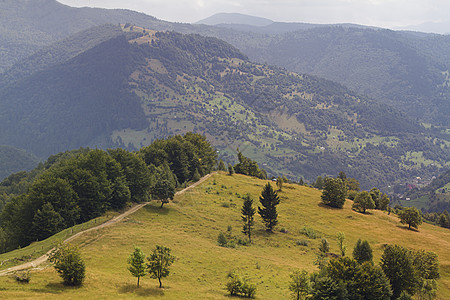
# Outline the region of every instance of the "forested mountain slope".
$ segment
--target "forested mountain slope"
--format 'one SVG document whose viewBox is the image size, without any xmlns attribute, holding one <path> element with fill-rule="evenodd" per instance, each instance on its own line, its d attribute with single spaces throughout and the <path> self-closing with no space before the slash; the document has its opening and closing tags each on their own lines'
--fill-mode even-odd
<svg viewBox="0 0 450 300">
<path fill-rule="evenodd" d="M 132 59 L 129 54 L 130 45 L 123 34 L 103 42 L 71 59 L 34 73 L 23 79 L 15 82 L 0 91 L 0 144 L 12 145 L 26 149 L 41 157 L 45 157 L 58 152 L 83 146 L 95 145 L 104 146 L 108 145 L 109 137 L 112 130 L 126 128 L 142 129 L 146 127 L 146 120 L 139 100 L 135 95 L 128 92 L 126 83 L 131 71 Z"/>
<path fill-rule="evenodd" d="M 87 8 L 73 8 L 61 4 L 54 0 L 18 1 L 7 0 L 0 3 L 0 10 L 5 13 L 0 20 L 1 27 L 0 46 L 2 53 L 0 64 L 0 73 L 39 49 L 72 34 L 96 25 L 126 23 L 142 26 L 154 30 L 172 30 L 184 33 L 196 33 L 220 38 L 230 43 L 254 60 L 280 66 L 296 72 L 312 74 L 341 83 L 359 93 L 387 103 L 423 122 L 448 128 L 449 102 L 450 36 L 409 32 L 399 32 L 350 24 L 325 25 L 313 24 L 274 22 L 265 26 L 253 26 L 234 23 L 214 26 L 185 24 L 166 22 L 144 14 L 126 10 L 114 10 Z"/>
<path fill-rule="evenodd" d="M 36 156 L 21 149 L 9 146 L 4 146 L 0 145 L 0 182 L 4 178 L 13 173 L 21 171 L 28 171 L 35 167 L 38 164 L 39 160 Z"/>
<path fill-rule="evenodd" d="M 439 137 L 396 110 L 355 94 L 341 85 L 311 76 L 297 74 L 281 69 L 253 63 L 235 48 L 215 38 L 206 38 L 199 35 L 184 35 L 172 32 L 163 33 L 128 25 L 97 28 L 99 34 L 107 33 L 110 39 L 93 38 L 95 29 L 85 32 L 93 43 L 87 43 L 84 52 L 75 56 L 55 55 L 55 61 L 47 60 L 49 68 L 42 70 L 18 66 L 18 74 L 29 74 L 0 91 L 1 125 L 0 142 L 24 148 L 44 157 L 53 153 L 82 146 L 120 146 L 132 149 L 147 145 L 154 139 L 189 131 L 204 133 L 216 146 L 221 157 L 230 162 L 236 159 L 235 150 L 239 147 L 244 154 L 257 160 L 272 174 L 283 173 L 295 178 L 303 177 L 312 180 L 318 175 L 335 174 L 342 170 L 361 181 L 364 187 L 380 186 L 416 174 L 432 174 L 447 163 L 448 149 Z M 53 46 L 80 50 L 83 39 L 78 37 Z"/>
<path fill-rule="evenodd" d="M 448 70 L 450 69 L 450 56 L 448 55 L 450 47 L 450 36 L 440 36 L 426 35 L 422 37 L 388 30 L 378 30 L 363 28 L 349 28 L 329 26 L 290 33 L 274 38 L 268 49 L 261 49 L 262 57 L 256 57 L 272 64 L 284 67 L 296 72 L 312 74 L 338 82 L 362 94 L 368 95 L 391 105 L 407 113 L 411 116 L 427 122 L 449 127 L 450 101 L 450 91 Z"/>
</svg>

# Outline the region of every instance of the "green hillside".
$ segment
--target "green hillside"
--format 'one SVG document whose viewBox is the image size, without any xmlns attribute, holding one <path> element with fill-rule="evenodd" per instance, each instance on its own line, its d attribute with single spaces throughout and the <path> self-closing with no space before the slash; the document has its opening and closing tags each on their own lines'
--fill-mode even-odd
<svg viewBox="0 0 450 300">
<path fill-rule="evenodd" d="M 289 299 L 288 283 L 290 274 L 296 269 L 304 269 L 311 272 L 318 268 L 313 264 L 320 239 L 312 239 L 299 233 L 305 225 L 330 242 L 331 252 L 337 253 L 336 232 L 344 231 L 349 254 L 359 238 L 366 239 L 374 251 L 374 260 L 377 265 L 385 244 L 398 244 L 414 249 L 424 249 L 436 252 L 439 256 L 441 277 L 438 281 L 438 299 L 448 299 L 450 295 L 450 255 L 448 251 L 450 240 L 449 230 L 426 224 L 421 225 L 418 232 L 407 230 L 394 215 L 379 211 L 373 211 L 366 216 L 350 210 L 351 202 L 347 201 L 343 209 L 332 209 L 320 205 L 320 191 L 307 187 L 287 184 L 280 193 L 281 201 L 278 207 L 279 224 L 273 234 L 266 233 L 259 217 L 255 218 L 254 244 L 250 246 L 237 245 L 235 249 L 217 246 L 217 236 L 231 226 L 231 235 L 242 238 L 240 214 L 244 194 L 248 192 L 257 204 L 263 186 L 267 181 L 236 175 L 215 174 L 199 186 L 176 197 L 161 210 L 156 202 L 151 204 L 115 225 L 88 234 L 72 242 L 81 247 L 81 253 L 86 262 L 87 274 L 85 283 L 79 288 L 65 288 L 53 268 L 32 272 L 30 284 L 19 284 L 12 278 L 0 277 L 3 297 L 70 299 L 82 298 L 91 299 L 106 298 L 125 299 L 147 297 L 174 299 L 228 299 L 225 287 L 227 273 L 234 270 L 248 276 L 257 286 L 256 298 L 261 299 Z M 136 288 L 136 279 L 128 273 L 126 261 L 134 246 L 140 246 L 147 256 L 157 243 L 169 247 L 177 258 L 171 269 L 170 276 L 163 280 L 164 289 L 159 289 L 157 281 L 148 277 L 141 278 L 141 288 Z M 308 241 L 309 246 L 298 246 L 297 241 Z"/>
<path fill-rule="evenodd" d="M 37 165 L 39 161 L 36 156 L 26 152 L 26 151 L 9 146 L 4 146 L 0 145 L 0 181 L 9 175 L 21 171 L 29 171 Z"/>
<path fill-rule="evenodd" d="M 38 54 L 23 66 L 10 70 L 7 74 L 29 75 L 0 91 L 0 142 L 24 148 L 43 157 L 53 153 L 82 146 L 142 148 L 156 139 L 190 131 L 206 134 L 219 151 L 219 156 L 227 162 L 235 161 L 237 147 L 247 156 L 257 160 L 271 175 L 284 174 L 299 181 L 299 176 L 312 181 L 319 175 L 337 174 L 340 170 L 359 180 L 364 188 L 381 187 L 389 185 L 397 180 L 418 174 L 431 177 L 448 163 L 448 146 L 442 136 L 424 128 L 404 114 L 354 93 L 338 84 L 311 76 L 297 74 L 275 67 L 254 63 L 235 48 L 218 39 L 172 32 L 158 32 L 127 24 L 122 26 L 123 33 L 118 34 L 118 26 L 100 27 L 86 32 L 87 45 L 82 47 L 83 40 L 79 35 L 55 46 L 55 60 L 46 60 L 50 67 L 41 70 L 43 65 L 30 68 L 43 54 Z M 61 55 L 61 49 L 69 49 L 73 55 Z M 104 40 L 102 33 L 113 37 Z M 25 116 L 17 120 L 18 113 Z"/>
</svg>

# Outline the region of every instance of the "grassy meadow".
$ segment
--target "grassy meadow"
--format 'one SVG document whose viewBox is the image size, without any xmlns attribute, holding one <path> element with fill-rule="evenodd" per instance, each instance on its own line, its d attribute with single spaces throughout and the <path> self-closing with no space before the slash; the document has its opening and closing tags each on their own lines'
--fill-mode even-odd
<svg viewBox="0 0 450 300">
<path fill-rule="evenodd" d="M 396 216 L 377 211 L 364 215 L 351 210 L 351 201 L 346 202 L 344 209 L 331 209 L 320 204 L 320 191 L 308 187 L 285 184 L 280 194 L 281 202 L 278 207 L 279 223 L 274 234 L 266 234 L 259 215 L 255 215 L 255 226 L 252 245 L 226 249 L 217 245 L 217 237 L 220 232 L 226 233 L 231 225 L 231 235 L 243 238 L 241 218 L 242 196 L 247 193 L 251 194 L 256 207 L 259 203 L 258 197 L 266 181 L 239 175 L 229 176 L 219 172 L 195 188 L 175 197 L 174 201 L 161 208 L 155 201 L 119 223 L 95 232 L 91 232 L 74 241 L 80 248 L 86 263 L 86 280 L 81 288 L 64 287 L 58 275 L 51 267 L 32 272 L 30 284 L 19 284 L 11 277 L 0 277 L 0 298 L 65 299 L 138 299 L 145 297 L 172 299 L 229 299 L 225 286 L 227 273 L 234 269 L 257 285 L 256 299 L 290 299 L 288 287 L 289 275 L 296 269 L 304 269 L 311 273 L 318 269 L 313 263 L 320 238 L 312 239 L 300 233 L 304 225 L 315 231 L 318 236 L 328 238 L 332 252 L 338 253 L 336 233 L 342 231 L 346 235 L 347 255 L 350 255 L 358 238 L 367 239 L 374 250 L 374 260 L 377 265 L 385 245 L 394 243 L 416 249 L 432 250 L 438 254 L 441 265 L 438 299 L 450 299 L 450 230 L 426 224 L 421 225 L 418 232 L 409 230 L 399 223 Z M 157 280 L 147 276 L 141 279 L 141 287 L 136 289 L 136 280 L 127 269 L 127 258 L 136 244 L 148 255 L 157 243 L 169 247 L 177 258 L 171 269 L 171 275 L 163 280 L 164 289 L 159 289 Z M 308 246 L 297 246 L 298 241 L 308 241 Z"/>
</svg>

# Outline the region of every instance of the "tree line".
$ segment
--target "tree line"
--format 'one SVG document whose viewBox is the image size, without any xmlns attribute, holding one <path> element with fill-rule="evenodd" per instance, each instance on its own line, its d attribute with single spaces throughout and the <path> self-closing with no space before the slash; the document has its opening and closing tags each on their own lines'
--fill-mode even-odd
<svg viewBox="0 0 450 300">
<path fill-rule="evenodd" d="M 150 145 L 135 152 L 130 152 L 123 149 L 110 149 L 106 151 L 98 149 L 83 149 L 50 157 L 48 161 L 29 174 L 23 173 L 16 177 L 12 175 L 3 181 L 0 185 L 8 192 L 7 201 L 0 215 L 0 251 L 4 252 L 25 246 L 36 240 L 42 240 L 64 229 L 100 216 L 108 210 L 120 210 L 132 203 L 144 202 L 153 199 L 161 200 L 161 206 L 173 198 L 176 188 L 185 185 L 189 181 L 195 181 L 212 171 L 216 163 L 216 152 L 204 136 L 187 132 L 184 136 L 177 135 L 164 140 L 156 140 Z M 16 189 L 21 185 L 25 185 L 24 189 Z M 17 194 L 13 193 L 14 190 L 18 190 Z"/>
</svg>

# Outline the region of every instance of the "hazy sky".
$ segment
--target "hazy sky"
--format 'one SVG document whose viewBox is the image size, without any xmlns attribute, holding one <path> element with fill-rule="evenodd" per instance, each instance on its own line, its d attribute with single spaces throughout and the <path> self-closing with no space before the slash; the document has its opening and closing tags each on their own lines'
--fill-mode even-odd
<svg viewBox="0 0 450 300">
<path fill-rule="evenodd" d="M 450 22 L 450 0 L 444 0 L 57 0 L 60 2 L 72 6 L 80 7 L 85 6 L 111 8 L 125 8 L 142 12 L 164 20 L 182 22 L 194 22 L 220 12 L 234 12 L 269 18 L 276 21 L 304 22 L 315 23 L 354 23 L 392 28 L 398 26 L 414 25 L 429 22 Z"/>
</svg>

